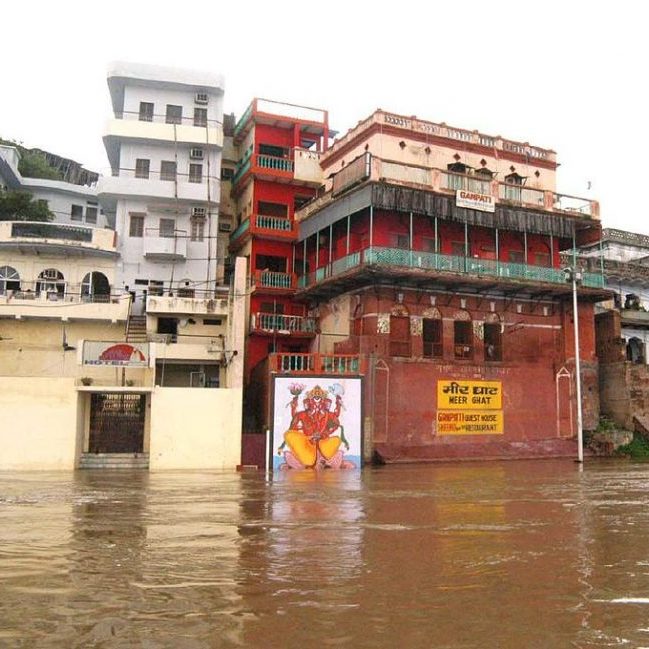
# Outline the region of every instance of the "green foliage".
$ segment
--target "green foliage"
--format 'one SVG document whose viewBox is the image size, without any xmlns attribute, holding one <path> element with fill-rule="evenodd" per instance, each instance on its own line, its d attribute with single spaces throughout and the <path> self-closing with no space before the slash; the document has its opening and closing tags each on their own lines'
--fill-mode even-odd
<svg viewBox="0 0 649 649">
<path fill-rule="evenodd" d="M 18 169 L 23 177 L 27 177 L 54 180 L 62 180 L 63 176 L 58 170 L 50 166 L 43 154 L 24 150 L 18 165 Z"/>
<path fill-rule="evenodd" d="M 38 178 L 54 180 L 62 180 L 63 176 L 61 172 L 48 164 L 47 160 L 44 154 L 27 149 L 16 141 L 8 140 L 0 137 L 0 144 L 16 147 L 20 154 L 20 158 L 18 166 L 18 170 L 23 177 Z"/>
<path fill-rule="evenodd" d="M 51 220 L 54 216 L 49 210 L 46 203 L 37 201 L 33 199 L 32 195 L 26 192 L 14 191 L 0 191 L 0 221 L 37 221 L 46 222 Z"/>
<path fill-rule="evenodd" d="M 630 444 L 617 448 L 616 455 L 630 457 L 636 459 L 649 459 L 649 441 L 643 437 L 635 433 L 633 440 Z"/>
</svg>

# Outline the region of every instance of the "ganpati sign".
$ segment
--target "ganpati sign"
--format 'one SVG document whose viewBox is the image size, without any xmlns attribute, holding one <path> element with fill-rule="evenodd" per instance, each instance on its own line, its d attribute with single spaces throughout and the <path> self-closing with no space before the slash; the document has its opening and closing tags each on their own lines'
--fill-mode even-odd
<svg viewBox="0 0 649 649">
<path fill-rule="evenodd" d="M 300 378 L 276 377 L 274 386 L 273 468 L 277 470 L 326 469 L 348 469 L 360 466 L 361 420 L 361 379 L 313 377 Z"/>
</svg>

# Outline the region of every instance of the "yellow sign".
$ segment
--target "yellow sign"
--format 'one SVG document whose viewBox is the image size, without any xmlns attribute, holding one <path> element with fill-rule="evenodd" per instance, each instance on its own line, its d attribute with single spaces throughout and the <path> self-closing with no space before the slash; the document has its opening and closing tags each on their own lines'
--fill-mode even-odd
<svg viewBox="0 0 649 649">
<path fill-rule="evenodd" d="M 439 380 L 437 384 L 437 409 L 480 410 L 500 410 L 502 406 L 502 381 L 491 381 Z"/>
<path fill-rule="evenodd" d="M 469 411 L 443 410 L 437 412 L 437 433 L 440 435 L 500 435 L 504 434 L 504 428 L 503 415 L 502 411 Z"/>
</svg>

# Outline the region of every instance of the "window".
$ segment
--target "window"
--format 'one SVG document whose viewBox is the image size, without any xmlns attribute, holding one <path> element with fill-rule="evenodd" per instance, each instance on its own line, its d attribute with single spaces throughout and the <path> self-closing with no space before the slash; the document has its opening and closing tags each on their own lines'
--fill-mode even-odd
<svg viewBox="0 0 649 649">
<path fill-rule="evenodd" d="M 524 263 L 524 250 L 509 250 L 508 255 L 508 262 L 522 264 Z"/>
<path fill-rule="evenodd" d="M 71 207 L 71 221 L 83 221 L 83 205 L 76 205 L 72 204 Z"/>
<path fill-rule="evenodd" d="M 152 122 L 154 113 L 154 104 L 147 102 L 140 102 L 139 115 L 139 120 L 142 121 Z"/>
<path fill-rule="evenodd" d="M 534 252 L 534 265 L 538 266 L 547 267 L 551 267 L 550 253 L 538 252 Z"/>
<path fill-rule="evenodd" d="M 97 224 L 98 207 L 94 206 L 86 206 L 86 215 L 85 219 L 87 223 L 93 224 Z"/>
<path fill-rule="evenodd" d="M 20 278 L 18 273 L 15 268 L 8 266 L 2 266 L 0 269 L 0 295 L 4 295 L 9 291 L 20 291 Z"/>
<path fill-rule="evenodd" d="M 286 218 L 288 215 L 288 206 L 284 204 L 262 201 L 258 201 L 258 214 L 266 216 L 273 216 Z"/>
<path fill-rule="evenodd" d="M 456 359 L 471 359 L 473 355 L 472 324 L 471 321 L 462 320 L 454 322 L 454 355 Z"/>
<path fill-rule="evenodd" d="M 189 183 L 202 183 L 202 176 L 203 164 L 191 163 L 189 166 Z"/>
<path fill-rule="evenodd" d="M 176 163 L 173 161 L 161 161 L 160 172 L 160 179 L 164 181 L 176 181 Z"/>
<path fill-rule="evenodd" d="M 284 273 L 286 272 L 287 258 L 283 256 L 263 255 L 257 254 L 255 260 L 256 270 L 265 270 Z"/>
<path fill-rule="evenodd" d="M 175 234 L 175 220 L 167 218 L 160 218 L 159 223 L 159 236 L 165 238 L 173 238 Z"/>
<path fill-rule="evenodd" d="M 422 241 L 423 250 L 429 252 L 436 252 L 435 239 L 433 238 L 428 237 L 424 237 L 423 236 Z"/>
<path fill-rule="evenodd" d="M 62 273 L 56 269 L 50 268 L 43 271 L 39 274 L 36 286 L 36 293 L 38 296 L 42 292 L 46 293 L 49 299 L 55 300 L 64 296 L 65 292 L 65 286 L 64 277 Z"/>
<path fill-rule="evenodd" d="M 273 145 L 261 144 L 259 146 L 259 154 L 271 156 L 276 157 L 288 157 L 289 150 L 286 148 Z"/>
<path fill-rule="evenodd" d="M 135 172 L 135 177 L 149 179 L 150 163 L 150 159 L 136 159 Z"/>
<path fill-rule="evenodd" d="M 207 319 L 203 319 L 203 325 L 212 326 L 218 326 L 222 325 L 222 320 L 220 319 L 215 319 L 205 318 Z"/>
<path fill-rule="evenodd" d="M 194 126 L 199 127 L 206 127 L 208 123 L 207 116 L 207 108 L 202 108 L 194 107 Z"/>
<path fill-rule="evenodd" d="M 451 254 L 455 256 L 465 256 L 466 251 L 466 247 L 464 242 L 454 241 L 451 244 Z"/>
<path fill-rule="evenodd" d="M 144 229 L 144 224 L 145 214 L 140 214 L 130 213 L 129 234 L 130 237 L 135 237 L 139 238 L 143 237 Z"/>
<path fill-rule="evenodd" d="M 230 168 L 224 167 L 222 167 L 221 172 L 221 179 L 225 181 L 230 181 L 233 179 L 234 175 L 234 170 Z"/>
<path fill-rule="evenodd" d="M 204 241 L 205 218 L 191 218 L 191 241 L 200 242 Z"/>
<path fill-rule="evenodd" d="M 442 323 L 441 319 L 424 318 L 422 321 L 423 326 L 422 330 L 423 342 L 423 356 L 429 358 L 441 358 L 443 354 Z"/>
<path fill-rule="evenodd" d="M 497 323 L 484 323 L 484 355 L 485 361 L 502 361 L 502 342 L 501 325 Z"/>
<path fill-rule="evenodd" d="M 409 236 L 402 234 L 395 234 L 392 236 L 394 248 L 409 250 Z"/>
<path fill-rule="evenodd" d="M 389 346 L 390 352 L 390 356 L 406 357 L 410 357 L 410 319 L 408 315 L 400 316 L 390 315 L 390 342 Z"/>
<path fill-rule="evenodd" d="M 169 124 L 182 124 L 182 106 L 168 104 L 166 107 L 166 117 L 165 121 Z"/>
<path fill-rule="evenodd" d="M 522 198 L 522 187 L 524 183 L 524 178 L 516 173 L 513 173 L 505 177 L 505 184 L 504 188 L 505 194 L 505 199 L 520 202 Z"/>
</svg>

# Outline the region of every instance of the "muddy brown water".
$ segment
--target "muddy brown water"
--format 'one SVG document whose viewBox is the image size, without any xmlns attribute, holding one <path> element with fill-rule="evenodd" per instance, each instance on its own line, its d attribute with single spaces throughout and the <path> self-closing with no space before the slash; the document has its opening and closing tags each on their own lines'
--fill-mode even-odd
<svg viewBox="0 0 649 649">
<path fill-rule="evenodd" d="M 296 648 L 366 647 L 405 648 L 649 647 L 649 464 L 590 460 L 582 471 L 571 461 L 550 461 L 371 467 L 362 472 L 287 473 L 272 481 L 259 474 L 110 472 L 0 473 L 0 647 L 194 648 L 211 647 Z"/>
</svg>

